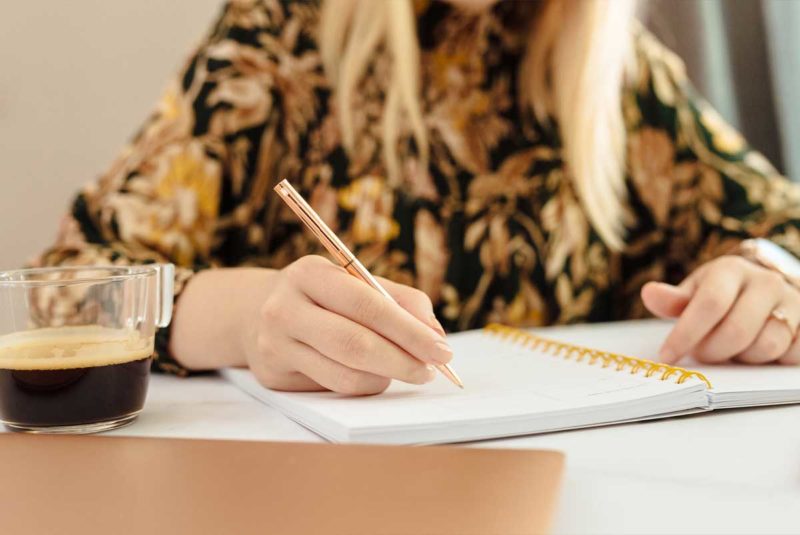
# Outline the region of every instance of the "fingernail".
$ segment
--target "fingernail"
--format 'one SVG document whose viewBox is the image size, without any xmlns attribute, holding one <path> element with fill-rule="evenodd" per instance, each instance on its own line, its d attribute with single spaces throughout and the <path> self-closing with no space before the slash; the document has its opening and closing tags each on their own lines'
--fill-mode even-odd
<svg viewBox="0 0 800 535">
<path fill-rule="evenodd" d="M 432 314 L 430 319 L 429 324 L 435 331 L 443 337 L 447 336 L 443 327 L 436 317 L 436 316 Z"/>
<path fill-rule="evenodd" d="M 440 363 L 446 363 L 452 360 L 453 352 L 449 345 L 444 341 L 435 342 L 436 351 L 434 352 L 433 359 Z"/>
</svg>

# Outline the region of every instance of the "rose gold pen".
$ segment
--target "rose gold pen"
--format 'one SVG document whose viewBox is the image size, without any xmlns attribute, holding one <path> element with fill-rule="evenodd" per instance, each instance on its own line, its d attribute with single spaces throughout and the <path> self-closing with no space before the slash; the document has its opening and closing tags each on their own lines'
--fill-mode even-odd
<svg viewBox="0 0 800 535">
<path fill-rule="evenodd" d="M 274 189 L 290 208 L 318 239 L 327 250 L 336 260 L 343 267 L 351 274 L 374 288 L 391 301 L 396 302 L 393 298 L 379 283 L 342 242 L 313 209 L 285 178 Z M 464 388 L 463 384 L 451 367 L 447 364 L 436 365 L 439 371 L 453 383 L 459 387 Z"/>
</svg>

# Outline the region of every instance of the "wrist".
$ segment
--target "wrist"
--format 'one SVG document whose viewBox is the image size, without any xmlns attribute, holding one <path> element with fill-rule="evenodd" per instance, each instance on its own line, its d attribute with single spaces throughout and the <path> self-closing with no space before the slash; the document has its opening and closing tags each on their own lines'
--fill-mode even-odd
<svg viewBox="0 0 800 535">
<path fill-rule="evenodd" d="M 235 333 L 235 342 L 237 346 L 237 353 L 240 357 L 239 365 L 246 365 L 251 356 L 257 353 L 257 342 L 260 330 L 261 312 L 264 303 L 268 298 L 272 289 L 276 270 L 257 268 L 236 269 L 237 283 L 236 312 L 233 316 L 229 332 Z"/>
<path fill-rule="evenodd" d="M 173 356 L 184 366 L 190 369 L 200 370 L 243 365 L 247 363 L 248 350 L 255 342 L 260 306 L 268 295 L 273 270 L 254 268 L 208 269 L 195 275 L 184 290 L 177 303 L 170 345 Z"/>
</svg>

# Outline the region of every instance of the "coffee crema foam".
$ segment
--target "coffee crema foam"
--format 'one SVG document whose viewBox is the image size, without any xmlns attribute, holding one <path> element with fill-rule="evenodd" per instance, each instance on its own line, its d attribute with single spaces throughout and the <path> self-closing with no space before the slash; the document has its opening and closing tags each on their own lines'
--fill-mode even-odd
<svg viewBox="0 0 800 535">
<path fill-rule="evenodd" d="M 138 331 L 94 326 L 78 326 L 36 329 L 0 336 L 0 368 L 15 370 L 49 370 L 83 368 L 119 364 L 151 357 L 154 347 L 154 336 L 144 337 Z"/>
</svg>

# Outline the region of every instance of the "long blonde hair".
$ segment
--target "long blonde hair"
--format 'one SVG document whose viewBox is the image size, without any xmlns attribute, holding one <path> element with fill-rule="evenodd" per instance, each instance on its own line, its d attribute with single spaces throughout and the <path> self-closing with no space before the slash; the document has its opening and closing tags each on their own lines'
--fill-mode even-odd
<svg viewBox="0 0 800 535">
<path fill-rule="evenodd" d="M 529 38 L 526 52 L 520 66 L 519 86 L 520 104 L 532 110 L 537 120 L 546 124 L 553 118 L 559 123 L 564 160 L 569 166 L 576 191 L 595 230 L 608 246 L 616 250 L 623 249 L 625 234 L 625 132 L 621 104 L 621 93 L 630 50 L 630 25 L 636 0 L 542 0 L 543 5 Z M 428 137 L 421 110 L 420 89 L 419 45 L 416 39 L 413 0 L 324 0 L 320 31 L 320 49 L 324 66 L 334 88 L 344 146 L 351 151 L 355 144 L 355 130 L 350 102 L 375 50 L 381 45 L 385 45 L 392 59 L 392 70 L 382 118 L 383 156 L 389 176 L 400 174 L 396 145 L 400 116 L 405 117 L 417 146 L 422 165 L 427 165 L 429 157 Z"/>
</svg>

